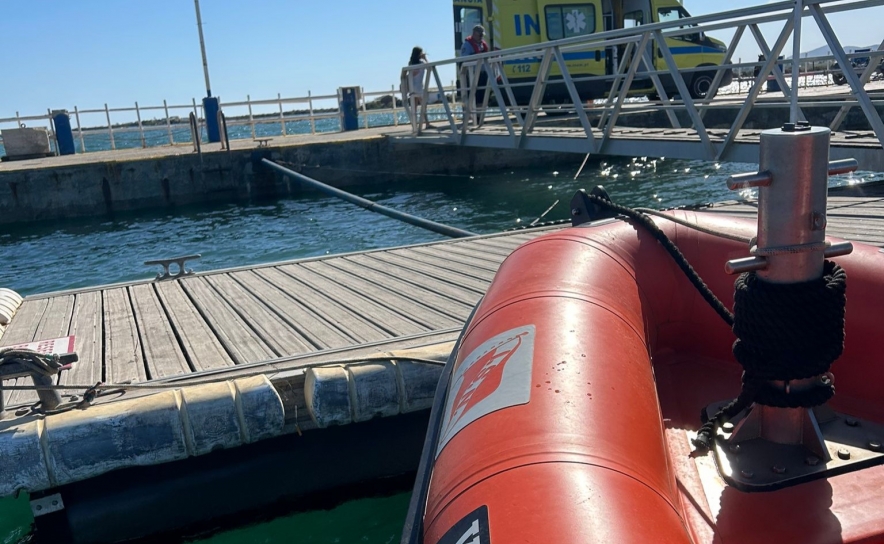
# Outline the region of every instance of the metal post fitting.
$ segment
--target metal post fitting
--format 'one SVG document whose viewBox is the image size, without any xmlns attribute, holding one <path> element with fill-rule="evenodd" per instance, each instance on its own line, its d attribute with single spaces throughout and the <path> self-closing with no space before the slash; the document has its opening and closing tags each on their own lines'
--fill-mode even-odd
<svg viewBox="0 0 884 544">
<path fill-rule="evenodd" d="M 727 181 L 728 189 L 735 190 L 757 187 L 759 191 L 757 244 L 749 250 L 754 256 L 730 261 L 726 265 L 726 272 L 730 274 L 758 271 L 761 278 L 772 283 L 787 283 L 807 281 L 821 276 L 825 258 L 850 253 L 853 246 L 847 243 L 833 245 L 825 241 L 828 176 L 854 171 L 857 167 L 857 161 L 850 159 L 828 162 L 830 130 L 824 127 L 811 127 L 805 124 L 787 124 L 781 129 L 768 130 L 761 133 L 759 172 L 733 175 Z"/>
<path fill-rule="evenodd" d="M 826 241 L 826 205 L 829 176 L 855 171 L 858 163 L 851 159 L 828 162 L 830 129 L 821 127 L 812 127 L 802 122 L 762 132 L 760 144 L 759 171 L 731 176 L 726 183 L 731 190 L 758 188 L 758 231 L 750 246 L 750 257 L 728 261 L 725 268 L 730 275 L 754 271 L 763 282 L 784 284 L 806 282 L 822 277 L 826 258 L 849 254 L 854 249 L 850 242 L 831 243 Z M 719 427 L 716 432 L 721 439 L 714 448 L 721 473 L 730 484 L 745 490 L 770 489 L 811 478 L 855 457 L 850 451 L 840 452 L 834 461 L 825 441 L 831 437 L 821 429 L 838 420 L 838 416 L 824 405 L 813 408 L 781 408 L 754 404 L 730 420 L 733 425 Z M 833 377 L 829 372 L 799 380 L 770 380 L 768 386 L 790 393 L 817 386 L 817 382 L 832 383 Z M 835 439 L 854 446 L 858 439 L 843 431 L 842 424 Z M 706 412 L 711 418 L 716 412 L 711 405 Z M 863 459 L 874 454 L 865 451 Z"/>
</svg>

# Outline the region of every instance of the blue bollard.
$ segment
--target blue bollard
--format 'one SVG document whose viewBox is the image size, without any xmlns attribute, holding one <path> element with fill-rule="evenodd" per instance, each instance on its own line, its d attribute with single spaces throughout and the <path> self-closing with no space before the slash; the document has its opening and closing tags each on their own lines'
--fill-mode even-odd
<svg viewBox="0 0 884 544">
<path fill-rule="evenodd" d="M 58 151 L 59 155 L 71 155 L 76 153 L 70 120 L 66 110 L 53 110 L 52 115 Z"/>
<path fill-rule="evenodd" d="M 358 99 L 359 87 L 341 87 L 339 90 L 340 104 L 341 126 L 341 131 L 353 131 L 358 129 Z"/>
<path fill-rule="evenodd" d="M 218 112 L 220 108 L 218 97 L 207 97 L 202 100 L 208 138 L 209 142 L 214 143 L 220 142 L 221 138 L 218 120 Z"/>
</svg>

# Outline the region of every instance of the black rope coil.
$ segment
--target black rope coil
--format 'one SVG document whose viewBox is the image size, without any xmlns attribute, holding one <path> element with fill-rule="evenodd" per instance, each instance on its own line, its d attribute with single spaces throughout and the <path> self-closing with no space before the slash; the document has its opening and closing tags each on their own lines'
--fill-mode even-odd
<svg viewBox="0 0 884 544">
<path fill-rule="evenodd" d="M 743 274 L 736 280 L 733 331 L 738 338 L 733 345 L 733 353 L 744 369 L 741 393 L 736 399 L 723 408 L 701 427 L 693 443 L 700 450 L 708 449 L 712 441 L 715 426 L 733 417 L 753 403 L 781 408 L 814 407 L 827 402 L 835 393 L 833 381 L 824 378 L 793 390 L 786 386 L 789 382 L 824 376 L 843 351 L 847 273 L 834 262 L 825 261 L 823 277 L 812 281 L 789 284 L 778 284 L 762 281 L 754 271 Z M 785 382 L 783 387 L 771 385 L 775 381 Z"/>
</svg>

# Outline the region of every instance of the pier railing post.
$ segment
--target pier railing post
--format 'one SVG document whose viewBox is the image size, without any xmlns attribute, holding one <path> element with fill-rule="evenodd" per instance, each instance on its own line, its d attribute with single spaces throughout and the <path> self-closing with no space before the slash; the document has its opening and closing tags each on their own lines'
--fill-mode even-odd
<svg viewBox="0 0 884 544">
<path fill-rule="evenodd" d="M 54 154 L 59 157 L 60 153 L 57 134 L 55 126 L 51 109 L 47 108 L 47 117 L 48 127 L 50 134 L 50 141 L 54 143 Z M 53 151 L 52 144 L 50 150 Z"/>
<path fill-rule="evenodd" d="M 396 96 L 395 89 L 395 85 L 391 85 L 392 108 L 393 112 L 393 126 L 398 127 L 398 116 Z"/>
<path fill-rule="evenodd" d="M 793 16 L 793 50 L 791 82 L 790 113 L 790 123 L 796 123 L 799 121 L 800 111 L 798 105 L 798 89 L 800 69 L 802 19 L 804 8 L 804 0 L 795 0 L 795 5 Z"/>
<path fill-rule="evenodd" d="M 105 110 L 110 141 L 111 149 L 114 150 L 116 149 L 115 142 L 112 125 L 110 117 L 109 109 L 107 103 L 105 103 Z"/>
<path fill-rule="evenodd" d="M 142 148 L 147 148 L 146 143 L 140 112 L 138 103 L 136 100 L 135 104 L 135 108 L 137 117 L 137 121 L 140 134 L 141 144 Z"/>
<path fill-rule="evenodd" d="M 174 140 L 168 108 L 167 102 L 164 98 L 163 103 L 164 111 L 165 111 L 167 131 L 170 145 L 174 145 Z"/>
<path fill-rule="evenodd" d="M 250 95 L 247 95 L 247 103 L 249 115 L 249 121 L 251 132 L 251 134 L 253 141 L 256 137 L 256 131 L 255 122 L 253 116 L 252 106 L 251 104 Z"/>
<path fill-rule="evenodd" d="M 281 93 L 278 93 L 277 96 L 279 110 L 280 124 L 281 132 L 281 136 L 286 136 L 286 129 L 282 101 L 281 97 Z"/>
<path fill-rule="evenodd" d="M 363 114 L 363 120 L 364 128 L 369 128 L 367 110 L 366 105 L 366 101 L 364 98 L 364 88 L 359 86 L 360 97 L 362 97 L 361 103 L 361 107 Z"/>
<path fill-rule="evenodd" d="M 201 139 L 200 116 L 199 112 L 195 98 L 192 98 L 192 103 L 194 118 L 192 125 L 196 125 L 195 133 L 197 139 Z M 192 128 L 192 134 L 194 131 Z"/>
<path fill-rule="evenodd" d="M 82 129 L 79 116 L 79 111 L 76 105 L 74 108 L 75 117 L 77 125 L 77 130 L 81 148 L 81 153 L 85 153 L 86 151 Z"/>
<path fill-rule="evenodd" d="M 310 90 L 308 90 L 308 103 L 309 119 L 311 134 L 315 134 L 316 132 L 314 113 L 313 106 L 312 95 Z"/>
</svg>

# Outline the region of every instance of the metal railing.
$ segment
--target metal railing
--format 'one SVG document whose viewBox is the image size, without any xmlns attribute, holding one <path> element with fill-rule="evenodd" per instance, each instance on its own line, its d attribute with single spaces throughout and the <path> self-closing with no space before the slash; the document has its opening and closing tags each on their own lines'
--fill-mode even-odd
<svg viewBox="0 0 884 544">
<path fill-rule="evenodd" d="M 884 0 L 789 0 L 748 8 L 594 34 L 423 64 L 427 71 L 423 97 L 443 89 L 439 71 L 454 66 L 459 78 L 460 110 L 445 103 L 445 127 L 433 132 L 433 140 L 461 144 L 490 117 L 507 132 L 496 131 L 514 148 L 527 147 L 527 141 L 543 135 L 537 124 L 541 114 L 568 114 L 576 117 L 588 141 L 584 148 L 595 154 L 604 153 L 629 97 L 639 94 L 659 97 L 640 105 L 664 112 L 672 128 L 681 129 L 685 113 L 704 149 L 703 158 L 720 161 L 727 153 L 754 107 L 789 107 L 791 122 L 805 121 L 804 108 L 833 102 L 799 96 L 792 89 L 830 83 L 832 74 L 841 74 L 853 93 L 839 97 L 840 109 L 829 126 L 837 131 L 852 108 L 860 107 L 880 144 L 884 145 L 884 124 L 875 107 L 884 105 L 884 95 L 870 95 L 864 88 L 884 56 L 884 42 L 874 51 L 846 54 L 829 21 L 829 15 L 884 5 Z M 724 52 L 721 64 L 679 69 L 667 39 L 690 35 L 700 36 L 723 29 L 732 29 L 734 33 Z M 806 18 L 817 25 L 832 55 L 809 58 L 801 58 L 801 31 L 795 31 L 796 24 Z M 596 52 L 596 60 L 614 54 L 611 71 L 606 74 L 571 74 L 566 54 Z M 713 141 L 704 124 L 704 117 L 711 109 L 740 107 L 725 136 Z M 731 59 L 744 35 L 751 35 L 765 60 L 737 64 Z M 536 77 L 510 82 L 505 68 L 508 63 L 539 63 Z M 726 89 L 720 85 L 729 74 L 753 73 L 739 101 L 723 99 L 742 90 L 746 79 L 737 79 Z M 693 97 L 688 86 L 700 74 L 710 79 L 705 97 Z M 758 25 L 781 22 L 780 32 L 772 46 L 768 43 Z M 755 103 L 768 80 L 776 83 L 783 98 L 771 98 Z M 588 97 L 577 89 L 591 86 L 607 88 L 605 95 Z M 870 57 L 867 67 L 858 74 L 849 60 L 860 57 Z M 779 60 L 790 36 L 794 42 L 791 60 Z M 566 99 L 552 106 L 545 100 L 553 89 Z M 419 137 L 425 132 L 419 124 L 412 125 L 412 134 Z M 490 75 L 484 88 L 477 86 L 482 73 Z M 652 50 L 665 66 L 655 65 Z M 802 71 L 800 65 L 823 68 Z M 714 99 L 721 90 L 722 99 Z"/>
<path fill-rule="evenodd" d="M 204 142 L 207 138 L 202 104 L 193 98 L 191 104 L 169 104 L 164 100 L 161 106 L 141 106 L 136 102 L 133 107 L 110 107 L 83 109 L 76 106 L 68 110 L 78 153 L 94 151 L 182 144 L 194 144 L 190 116 L 196 118 L 196 132 Z M 284 97 L 280 94 L 271 99 L 252 100 L 248 95 L 245 101 L 221 102 L 221 107 L 227 127 L 225 141 L 240 139 L 252 139 L 301 134 L 313 134 L 340 131 L 340 114 L 337 94 L 315 95 L 309 92 L 305 97 Z M 359 108 L 361 128 L 408 124 L 408 109 L 403 105 L 408 98 L 392 85 L 390 90 L 361 92 L 362 100 Z M 48 108 L 45 114 L 21 115 L 17 111 L 15 117 L 0 118 L 0 129 L 27 126 L 45 126 L 52 133 L 52 111 Z M 371 101 L 385 96 L 391 97 L 390 106 L 383 108 L 370 108 Z M 94 123 L 83 122 L 87 116 L 102 118 Z M 112 117 L 128 117 L 127 122 L 113 121 Z M 448 87 L 449 93 L 454 91 L 453 85 Z"/>
</svg>

